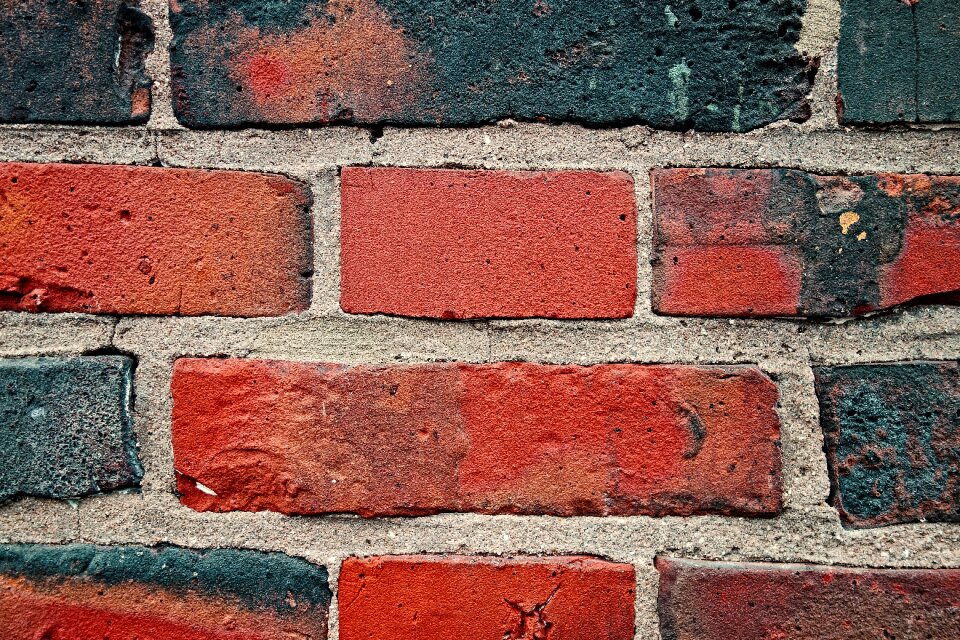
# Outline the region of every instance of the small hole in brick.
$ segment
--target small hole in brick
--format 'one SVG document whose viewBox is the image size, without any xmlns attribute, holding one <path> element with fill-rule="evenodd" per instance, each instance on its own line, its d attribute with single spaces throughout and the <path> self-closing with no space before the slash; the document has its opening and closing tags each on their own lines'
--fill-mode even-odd
<svg viewBox="0 0 960 640">
<path fill-rule="evenodd" d="M 694 22 L 698 22 L 703 16 L 702 10 L 698 7 L 694 5 L 690 8 L 689 12 L 691 17 Z"/>
<path fill-rule="evenodd" d="M 120 211 L 120 215 L 121 219 L 125 220 L 129 220 L 131 217 L 131 212 L 125 209 Z"/>
</svg>

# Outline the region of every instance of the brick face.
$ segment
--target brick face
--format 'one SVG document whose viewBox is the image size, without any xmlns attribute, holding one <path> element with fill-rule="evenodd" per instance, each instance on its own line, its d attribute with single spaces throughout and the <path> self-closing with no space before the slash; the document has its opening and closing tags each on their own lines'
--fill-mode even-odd
<svg viewBox="0 0 960 640">
<path fill-rule="evenodd" d="M 308 272 L 312 269 L 308 191 L 298 183 L 278 176 L 249 173 L 117 166 L 1 163 L 0 168 L 0 202 L 5 215 L 0 220 L 0 310 L 119 314 L 272 316 L 305 309 L 310 297 Z"/>
<path fill-rule="evenodd" d="M 634 636 L 634 602 L 635 582 L 633 566 L 584 557 L 528 558 L 495 558 L 444 556 L 397 556 L 362 559 L 348 558 L 341 568 L 338 595 L 341 639 L 345 640 L 417 638 L 427 640 L 446 638 L 545 638 L 631 640 Z"/>
<path fill-rule="evenodd" d="M 861 527 L 920 521 L 960 521 L 960 496 L 957 492 L 957 478 L 960 473 L 960 449 L 956 446 L 960 433 L 960 365 L 956 362 L 913 362 L 814 368 L 831 483 L 831 501 L 847 525 Z"/>
<path fill-rule="evenodd" d="M 854 124 L 919 123 L 943 123 L 960 121 L 960 64 L 960 17 L 955 0 L 843 0 L 838 60 L 840 118 L 842 122 Z"/>
<path fill-rule="evenodd" d="M 420 125 L 475 125 L 509 118 L 583 122 L 594 125 L 646 123 L 658 128 L 745 131 L 782 119 L 804 120 L 810 114 L 806 99 L 811 83 L 810 62 L 795 51 L 805 4 L 797 0 L 734 3 L 720 2 L 639 3 L 622 0 L 566 2 L 450 3 L 446 0 L 379 0 L 227 2 L 223 0 L 179 0 L 170 4 L 174 37 L 171 56 L 177 118 L 190 127 L 219 127 L 257 124 L 344 123 Z M 700 72 L 709 65 L 718 73 Z"/>
<path fill-rule="evenodd" d="M 341 308 L 350 313 L 376 313 L 450 319 L 490 317 L 619 318 L 632 315 L 636 296 L 636 210 L 632 178 L 624 173 L 566 172 L 525 172 L 347 168 L 342 173 L 341 258 Z"/>
<path fill-rule="evenodd" d="M 956 302 L 960 284 L 960 177 L 887 174 L 843 177 L 819 176 L 794 170 L 674 169 L 653 171 L 655 230 L 653 306 L 658 313 L 678 315 L 764 317 L 774 316 L 847 317 L 916 301 Z"/>
<path fill-rule="evenodd" d="M 663 640 L 723 640 L 733 637 L 744 640 L 761 640 L 793 638 L 847 638 L 853 640 L 881 638 L 953 638 L 960 636 L 960 618 L 957 614 L 957 604 L 960 599 L 960 570 L 909 570 L 859 569 L 827 566 L 756 563 L 724 563 L 658 558 L 657 563 L 661 578 L 658 608 Z"/>
<path fill-rule="evenodd" d="M 151 20 L 140 10 L 136 0 L 88 0 L 84 2 L 51 2 L 44 0 L 2 0 L 0 8 L 0 122 L 33 122 L 117 124 L 146 122 L 151 110 L 151 80 L 144 70 L 145 57 L 153 48 L 153 29 Z"/>
<path fill-rule="evenodd" d="M 106 357 L 2 359 L 0 363 L 0 501 L 20 495 L 54 498 L 71 498 L 139 485 L 142 474 L 132 427 L 132 362 L 128 357 Z"/>
<path fill-rule="evenodd" d="M 446 364 L 376 367 L 247 360 L 186 359 L 176 362 L 173 384 L 173 444 L 181 501 L 199 511 L 268 510 L 304 514 L 352 512 L 368 516 L 464 511 L 564 515 L 727 513 L 745 515 L 771 515 L 779 511 L 781 498 L 776 386 L 753 368 L 616 365 L 581 367 L 509 363 L 489 365 Z"/>
<path fill-rule="evenodd" d="M 223 549 L 196 551 L 173 547 L 96 547 L 88 545 L 0 545 L 0 624 L 4 640 L 35 640 L 42 637 L 59 640 L 97 640 L 102 638 L 168 640 L 287 640 L 292 637 L 323 639 L 327 636 L 327 614 L 331 597 L 325 568 L 281 554 Z"/>
</svg>

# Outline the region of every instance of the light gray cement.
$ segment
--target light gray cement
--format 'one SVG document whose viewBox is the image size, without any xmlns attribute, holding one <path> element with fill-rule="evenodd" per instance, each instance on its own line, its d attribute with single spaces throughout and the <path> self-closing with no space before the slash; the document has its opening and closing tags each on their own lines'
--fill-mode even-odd
<svg viewBox="0 0 960 640">
<path fill-rule="evenodd" d="M 918 524 L 857 531 L 843 530 L 835 511 L 825 505 L 828 483 L 811 368 L 812 364 L 960 358 L 960 308 L 922 307 L 844 323 L 824 324 L 790 320 L 760 321 L 665 318 L 654 315 L 649 304 L 651 220 L 649 170 L 659 167 L 688 166 L 794 167 L 821 173 L 914 172 L 960 174 L 960 129 L 947 127 L 858 130 L 839 127 L 835 110 L 835 49 L 840 17 L 838 0 L 812 0 L 798 48 L 823 59 L 812 95 L 815 116 L 804 124 L 781 123 L 743 135 L 658 132 L 642 127 L 613 130 L 507 122 L 474 129 L 389 129 L 375 142 L 367 130 L 345 127 L 275 131 L 192 132 L 177 125 L 170 106 L 166 49 L 170 36 L 164 0 L 145 2 L 159 29 L 157 49 L 147 62 L 155 80 L 154 116 L 146 127 L 120 128 L 0 126 L 0 160 L 154 164 L 280 172 L 310 183 L 314 193 L 315 259 L 314 300 L 306 314 L 273 319 L 183 318 L 107 318 L 78 315 L 0 314 L 0 356 L 70 355 L 111 347 L 137 356 L 135 421 L 145 472 L 143 490 L 89 498 L 78 503 L 24 499 L 0 508 L 0 541 L 175 544 L 193 547 L 236 546 L 282 551 L 328 565 L 335 581 L 342 559 L 350 555 L 430 552 L 516 554 L 595 554 L 635 564 L 638 572 L 637 639 L 660 638 L 655 607 L 657 577 L 651 562 L 656 553 L 708 559 L 809 562 L 880 567 L 960 567 L 960 525 Z M 344 516 L 301 518 L 269 514 L 199 514 L 179 504 L 174 494 L 169 381 L 175 357 L 217 355 L 358 363 L 527 360 L 556 363 L 639 362 L 754 363 L 776 378 L 780 387 L 786 505 L 783 515 L 769 520 L 711 517 L 673 518 L 559 518 L 451 514 L 421 518 L 368 520 Z M 635 318 L 609 322 L 519 321 L 449 322 L 349 316 L 339 311 L 338 169 L 357 164 L 444 167 L 627 170 L 635 177 L 639 212 L 639 293 Z M 334 602 L 331 640 L 338 640 Z"/>
</svg>

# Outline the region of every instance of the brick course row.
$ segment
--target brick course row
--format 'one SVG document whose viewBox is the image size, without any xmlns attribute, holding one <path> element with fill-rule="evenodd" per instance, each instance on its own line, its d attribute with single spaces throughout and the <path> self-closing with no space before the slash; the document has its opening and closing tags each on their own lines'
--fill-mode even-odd
<svg viewBox="0 0 960 640">
<path fill-rule="evenodd" d="M 741 132 L 786 119 L 803 121 L 811 115 L 807 99 L 819 61 L 796 52 L 806 3 L 797 0 L 729 2 L 681 0 L 638 4 L 622 0 L 451 6 L 446 0 L 408 2 L 401 0 L 262 0 L 256 3 L 215 0 L 170 0 L 170 70 L 174 111 L 181 123 L 193 127 L 226 127 L 286 124 L 473 125 L 505 119 L 570 121 L 609 126 L 643 123 L 659 128 Z M 38 122 L 127 124 L 147 121 L 150 111 L 150 79 L 144 70 L 145 57 L 153 50 L 154 26 L 135 0 L 50 3 L 43 0 L 24 0 L 7 5 L 0 34 L 0 122 Z M 938 123 L 958 121 L 960 32 L 954 0 L 843 0 L 838 53 L 838 118 L 849 124 Z"/>
<path fill-rule="evenodd" d="M 310 216 L 311 195 L 306 186 L 285 177 L 247 172 L 116 166 L 0 163 L 0 310 L 118 314 L 272 316 L 308 309 L 313 265 Z M 513 172 L 347 167 L 341 177 L 340 270 L 341 308 L 346 312 L 446 319 L 501 318 L 617 319 L 633 315 L 637 293 L 637 209 L 630 175 L 587 171 Z M 756 317 L 849 317 L 912 302 L 957 303 L 960 286 L 960 177 L 920 175 L 820 176 L 794 170 L 674 169 L 654 171 L 653 311 L 670 315 Z"/>
<path fill-rule="evenodd" d="M 292 637 L 326 638 L 331 593 L 325 568 L 292 556 L 243 550 L 193 550 L 178 548 L 0 545 L 0 623 L 5 640 L 125 638 L 220 640 L 280 640 Z M 627 640 L 634 638 L 635 567 L 592 557 L 508 558 L 424 555 L 347 558 L 339 571 L 339 635 L 343 640 L 470 637 L 541 640 L 549 638 Z M 854 569 L 822 566 L 708 562 L 661 557 L 654 562 L 660 574 L 659 611 L 662 637 L 668 640 L 765 640 L 790 637 L 845 638 L 953 638 L 959 633 L 960 570 Z"/>
<path fill-rule="evenodd" d="M 757 368 L 744 366 L 622 365 L 571 366 L 525 363 L 353 366 L 257 360 L 188 358 L 176 361 L 172 377 L 174 470 L 181 502 L 198 511 L 274 511 L 289 514 L 355 513 L 369 517 L 459 512 L 567 515 L 715 515 L 776 516 L 783 506 L 777 386 Z M 834 504 L 847 527 L 865 527 L 922 520 L 958 521 L 956 417 L 960 411 L 960 365 L 954 361 L 814 368 Z M 138 485 L 141 474 L 131 423 L 132 361 L 121 356 L 83 358 L 0 360 L 0 416 L 7 427 L 0 435 L 5 463 L 0 471 L 0 496 L 76 497 Z"/>
</svg>

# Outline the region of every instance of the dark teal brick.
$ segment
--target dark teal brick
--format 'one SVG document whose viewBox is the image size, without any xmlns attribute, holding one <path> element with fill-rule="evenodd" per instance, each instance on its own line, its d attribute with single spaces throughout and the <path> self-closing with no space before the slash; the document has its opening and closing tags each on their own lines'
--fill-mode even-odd
<svg viewBox="0 0 960 640">
<path fill-rule="evenodd" d="M 567 121 L 596 126 L 643 124 L 674 130 L 746 131 L 783 119 L 804 120 L 809 114 L 807 99 L 814 65 L 795 51 L 806 0 L 533 0 L 506 2 L 491 0 L 240 0 L 179 0 L 170 4 L 174 36 L 171 51 L 175 113 L 181 122 L 192 128 L 341 123 L 380 125 L 476 125 L 504 119 Z"/>
<path fill-rule="evenodd" d="M 138 486 L 142 475 L 131 424 L 132 360 L 124 357 L 106 356 L 62 359 L 53 358 L 0 360 L 0 500 L 20 495 L 57 498 L 77 497 L 120 488 Z"/>
<path fill-rule="evenodd" d="M 960 0 L 922 0 L 913 3 L 903 0 L 842 0 L 841 34 L 838 52 L 839 97 L 841 121 L 848 124 L 939 123 L 956 122 L 960 117 Z"/>
<path fill-rule="evenodd" d="M 152 50 L 154 39 L 151 20 L 137 8 L 138 0 L 4 0 L 0 14 L 0 122 L 10 123 L 25 122 L 123 124 L 147 121 L 150 111 L 150 79 L 144 71 L 145 56 Z"/>
<path fill-rule="evenodd" d="M 93 583 L 107 587 L 132 583 L 151 585 L 162 591 L 181 596 L 194 592 L 223 598 L 240 603 L 249 610 L 270 609 L 282 615 L 291 615 L 291 601 L 317 609 L 325 615 L 331 600 L 327 568 L 285 554 L 236 549 L 217 549 L 195 550 L 172 546 L 155 547 L 125 546 L 106 547 L 81 544 L 61 545 L 14 545 L 0 545 L 0 576 L 24 578 L 33 583 L 48 582 L 63 584 Z"/>
<path fill-rule="evenodd" d="M 814 369 L 831 484 L 831 503 L 838 509 L 845 524 L 856 528 L 917 521 L 960 521 L 960 362 L 919 362 L 818 368 Z"/>
</svg>

